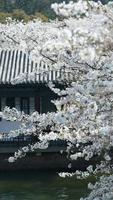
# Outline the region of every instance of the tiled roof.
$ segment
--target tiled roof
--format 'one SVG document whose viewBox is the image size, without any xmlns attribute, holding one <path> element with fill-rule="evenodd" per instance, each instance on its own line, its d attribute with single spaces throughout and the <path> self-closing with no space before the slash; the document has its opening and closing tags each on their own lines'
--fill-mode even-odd
<svg viewBox="0 0 113 200">
<path fill-rule="evenodd" d="M 0 84 L 10 84 L 15 83 L 15 79 L 16 81 L 16 83 L 23 82 L 29 82 L 27 83 L 36 82 L 43 82 L 41 83 L 52 81 L 58 81 L 58 80 L 61 76 L 61 71 L 55 70 L 57 71 L 50 70 L 47 64 L 42 61 L 41 60 L 39 64 L 37 63 L 32 61 L 29 57 L 29 55 L 21 51 L 17 50 L 0 50 Z M 20 75 L 21 79 L 20 78 L 19 82 L 17 81 Z M 37 68 L 37 73 L 36 71 Z"/>
</svg>

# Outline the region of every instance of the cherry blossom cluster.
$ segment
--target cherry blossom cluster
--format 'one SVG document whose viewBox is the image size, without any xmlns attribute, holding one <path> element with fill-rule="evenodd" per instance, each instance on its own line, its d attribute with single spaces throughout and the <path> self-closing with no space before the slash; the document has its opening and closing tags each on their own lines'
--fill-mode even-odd
<svg viewBox="0 0 113 200">
<path fill-rule="evenodd" d="M 86 198 L 82 198 L 79 200 L 95 200 L 93 199 L 98 200 L 112 200 L 113 198 L 113 175 L 111 175 L 108 177 L 102 176 L 99 181 L 98 183 L 97 181 L 95 185 L 94 185 L 90 183 L 89 182 L 88 187 L 91 191 L 92 189 L 92 191 L 88 197 Z"/>
</svg>

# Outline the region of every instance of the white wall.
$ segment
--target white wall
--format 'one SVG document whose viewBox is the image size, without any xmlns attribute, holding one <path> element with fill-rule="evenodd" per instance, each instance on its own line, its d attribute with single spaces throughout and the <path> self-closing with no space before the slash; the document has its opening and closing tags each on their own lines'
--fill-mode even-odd
<svg viewBox="0 0 113 200">
<path fill-rule="evenodd" d="M 12 130 L 20 129 L 19 128 L 19 124 L 21 123 L 17 122 L 11 122 L 9 121 L 4 120 L 0 121 L 0 133 L 8 133 Z"/>
</svg>

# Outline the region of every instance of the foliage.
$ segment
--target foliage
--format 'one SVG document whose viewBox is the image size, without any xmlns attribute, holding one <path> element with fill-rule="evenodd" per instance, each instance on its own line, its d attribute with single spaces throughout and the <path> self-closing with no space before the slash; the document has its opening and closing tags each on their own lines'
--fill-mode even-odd
<svg viewBox="0 0 113 200">
<path fill-rule="evenodd" d="M 11 17 L 11 14 L 10 13 L 0 12 L 0 23 L 5 23 L 7 18 Z"/>
<path fill-rule="evenodd" d="M 23 20 L 27 22 L 28 20 L 29 22 L 29 16 L 27 15 L 26 14 L 23 10 L 14 10 L 12 14 L 12 18 L 20 21 Z"/>
<path fill-rule="evenodd" d="M 1 23 L 5 23 L 7 18 L 10 17 L 13 19 L 20 20 L 22 20 L 26 22 L 33 19 L 39 18 L 43 21 L 48 21 L 48 18 L 46 14 L 43 10 L 44 9 L 42 9 L 44 5 L 43 6 L 41 2 L 39 2 L 39 5 L 36 5 L 37 1 L 32 1 L 34 0 L 28 1 L 29 0 L 25 1 L 17 0 L 18 1 L 9 0 L 11 1 L 7 0 L 0 0 L 0 21 Z M 48 12 L 46 8 L 46 10 L 49 14 L 49 10 Z"/>
<path fill-rule="evenodd" d="M 51 1 L 45 0 L 40 1 L 38 0 L 13 0 L 15 1 L 7 0 L 0 0 L 0 12 L 4 12 L 5 13 L 9 12 L 10 13 L 14 12 L 14 10 L 22 10 L 28 15 L 35 15 L 35 13 L 42 13 L 42 15 L 44 15 L 48 17 L 50 17 L 55 16 L 53 12 L 50 9 Z"/>
<path fill-rule="evenodd" d="M 22 10 L 17 9 L 15 10 L 11 13 L 0 12 L 0 22 L 2 23 L 6 23 L 7 19 L 10 18 L 20 21 L 28 22 L 28 21 L 36 19 L 39 19 L 43 21 L 48 21 L 48 18 L 44 15 L 43 14 L 38 12 L 36 13 L 34 14 L 36 15 L 28 15 Z"/>
</svg>

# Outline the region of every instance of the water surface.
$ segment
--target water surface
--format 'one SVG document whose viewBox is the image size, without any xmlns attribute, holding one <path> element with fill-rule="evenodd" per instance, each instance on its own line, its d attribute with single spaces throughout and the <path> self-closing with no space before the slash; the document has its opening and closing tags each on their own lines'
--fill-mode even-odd
<svg viewBox="0 0 113 200">
<path fill-rule="evenodd" d="M 71 178 L 65 178 L 65 179 L 58 176 L 57 173 L 53 173 L 47 172 L 43 173 L 31 172 L 16 172 L 14 173 L 0 173 L 0 200 L 79 200 L 81 196 L 86 196 L 87 192 L 88 194 L 87 187 L 87 181 L 82 181 L 76 180 L 76 178 L 75 177 Z"/>
</svg>

